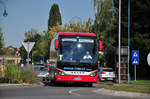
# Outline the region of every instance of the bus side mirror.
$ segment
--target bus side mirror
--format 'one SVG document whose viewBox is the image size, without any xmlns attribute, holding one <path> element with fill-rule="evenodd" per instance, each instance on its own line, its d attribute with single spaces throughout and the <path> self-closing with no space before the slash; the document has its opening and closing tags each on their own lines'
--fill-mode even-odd
<svg viewBox="0 0 150 99">
<path fill-rule="evenodd" d="M 99 51 L 102 51 L 103 49 L 103 44 L 101 40 L 99 40 Z"/>
<path fill-rule="evenodd" d="M 58 39 L 56 39 L 55 42 L 55 49 L 58 50 Z"/>
</svg>

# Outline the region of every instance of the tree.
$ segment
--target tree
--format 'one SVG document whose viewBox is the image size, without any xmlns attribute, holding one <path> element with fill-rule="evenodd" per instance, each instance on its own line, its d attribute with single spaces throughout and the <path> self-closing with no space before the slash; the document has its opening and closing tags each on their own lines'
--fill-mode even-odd
<svg viewBox="0 0 150 99">
<path fill-rule="evenodd" d="M 51 40 L 54 36 L 56 33 L 61 32 L 86 32 L 84 33 L 90 32 L 91 25 L 90 27 L 91 23 L 92 22 L 85 22 L 84 24 L 80 24 L 78 21 L 77 23 L 73 22 L 71 28 L 70 25 L 66 24 L 65 23 L 63 27 L 61 27 L 58 23 L 57 26 L 53 26 L 53 27 L 49 29 L 51 30 L 47 32 L 48 39 Z"/>
<path fill-rule="evenodd" d="M 116 21 L 117 16 L 112 16 L 115 14 L 111 12 L 110 13 L 110 8 L 112 4 L 112 0 L 93 0 L 95 9 L 96 11 L 95 17 L 94 24 L 92 27 L 92 32 L 96 33 L 99 38 L 100 39 L 102 40 L 104 47 L 104 55 L 105 61 L 108 65 L 109 66 L 115 67 L 115 49 L 117 46 L 117 35 L 118 31 L 117 33 L 118 28 L 117 23 L 117 19 Z"/>
<path fill-rule="evenodd" d="M 150 1 L 148 0 L 141 1 L 135 0 L 131 0 L 131 10 L 132 8 L 131 13 L 131 50 L 139 50 L 140 55 L 139 56 L 140 63 L 138 67 L 137 65 L 137 77 L 143 78 L 150 79 L 150 77 L 146 75 L 149 75 L 150 69 L 150 68 L 147 63 L 147 56 L 150 51 L 150 39 L 149 41 L 150 35 L 150 30 L 149 26 L 150 27 L 149 21 L 150 13 L 149 15 L 150 7 Z M 132 71 L 131 73 L 132 77 L 134 74 Z M 133 67 L 130 68 L 132 69 L 131 72 L 133 69 Z"/>
<path fill-rule="evenodd" d="M 49 31 L 51 27 L 52 29 L 52 27 L 57 25 L 57 23 L 61 25 L 62 25 L 61 14 L 59 10 L 59 8 L 58 4 L 53 4 L 51 8 L 49 14 L 48 25 L 48 29 Z"/>
<path fill-rule="evenodd" d="M 140 62 L 139 66 L 137 68 L 137 77 L 141 77 L 143 78 L 147 77 L 149 80 L 150 78 L 146 76 L 148 75 L 150 71 L 150 67 L 148 65 L 146 61 L 147 60 L 147 56 L 150 50 L 150 39 L 149 41 L 150 35 L 150 26 L 149 21 L 150 13 L 149 15 L 150 5 L 150 1 L 148 0 L 141 1 L 135 0 L 130 0 L 131 2 L 131 19 L 130 30 L 131 28 L 130 35 L 130 52 L 131 54 L 131 50 L 139 50 L 140 54 L 139 58 Z M 103 41 L 104 45 L 104 52 L 106 60 L 107 61 L 109 61 L 110 65 L 115 65 L 113 61 L 114 61 L 114 57 L 113 59 L 115 47 L 117 47 L 118 37 L 118 15 L 115 16 L 116 20 L 115 21 L 111 21 L 109 17 L 111 17 L 111 13 L 108 12 L 107 9 L 110 9 L 111 3 L 112 0 L 92 0 L 94 3 L 94 7 L 97 9 L 96 14 L 94 22 L 93 29 L 92 30 L 100 36 L 99 39 L 100 37 Z M 127 46 L 128 42 L 128 0 L 122 0 L 122 4 L 121 23 L 121 46 Z M 132 77 L 134 74 L 133 66 L 132 65 L 130 60 L 130 73 Z M 114 0 L 114 4 L 117 9 L 118 9 L 118 0 Z M 110 6 L 109 4 L 110 1 Z"/>
<path fill-rule="evenodd" d="M 34 43 L 38 42 L 39 38 L 40 40 L 40 35 L 37 30 L 33 29 L 32 29 L 28 31 L 23 35 L 25 35 L 25 39 L 24 42 L 30 41 L 28 42 L 36 42 Z"/>
<path fill-rule="evenodd" d="M 3 34 L 1 27 L 0 28 L 0 55 L 2 55 L 3 54 L 2 49 L 4 47 L 4 43 Z"/>
<path fill-rule="evenodd" d="M 19 48 L 19 52 L 22 60 L 22 63 L 25 63 L 27 58 L 27 53 L 23 45 Z"/>
<path fill-rule="evenodd" d="M 47 38 L 45 33 L 44 35 L 42 34 L 40 39 L 37 43 L 37 47 L 36 45 L 34 52 L 33 50 L 33 55 L 34 61 L 38 62 L 38 61 L 42 60 L 45 61 L 49 58 L 49 48 L 50 44 L 48 39 Z"/>
</svg>

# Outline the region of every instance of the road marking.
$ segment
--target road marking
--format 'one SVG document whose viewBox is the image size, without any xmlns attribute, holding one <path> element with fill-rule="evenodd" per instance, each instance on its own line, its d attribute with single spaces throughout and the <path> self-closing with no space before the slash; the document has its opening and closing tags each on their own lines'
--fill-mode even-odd
<svg viewBox="0 0 150 99">
<path fill-rule="evenodd" d="M 74 90 L 69 90 L 69 94 L 74 94 L 72 95 L 80 96 L 80 94 L 74 92 L 82 89 L 72 89 Z"/>
</svg>

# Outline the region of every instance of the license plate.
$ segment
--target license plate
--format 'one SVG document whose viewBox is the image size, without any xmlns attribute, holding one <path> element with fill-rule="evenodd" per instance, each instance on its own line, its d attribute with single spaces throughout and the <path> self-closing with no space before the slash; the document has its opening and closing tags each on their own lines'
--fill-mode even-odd
<svg viewBox="0 0 150 99">
<path fill-rule="evenodd" d="M 114 80 L 111 78 L 107 78 L 107 80 Z"/>
<path fill-rule="evenodd" d="M 74 77 L 73 80 L 83 80 L 79 77 Z"/>
</svg>

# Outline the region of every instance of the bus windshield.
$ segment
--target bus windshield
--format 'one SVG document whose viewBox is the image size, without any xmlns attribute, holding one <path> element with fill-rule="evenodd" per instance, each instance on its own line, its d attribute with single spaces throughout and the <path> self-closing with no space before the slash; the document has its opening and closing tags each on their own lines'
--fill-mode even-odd
<svg viewBox="0 0 150 99">
<path fill-rule="evenodd" d="M 97 54 L 96 51 L 97 53 L 96 49 L 97 51 L 96 46 L 96 39 L 88 38 L 79 37 L 81 38 L 76 37 L 78 38 L 62 38 L 60 42 L 60 47 L 58 60 L 64 62 L 81 62 L 85 63 L 89 62 L 87 63 L 92 62 L 90 63 L 94 62 L 95 59 Z"/>
</svg>

